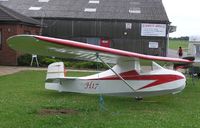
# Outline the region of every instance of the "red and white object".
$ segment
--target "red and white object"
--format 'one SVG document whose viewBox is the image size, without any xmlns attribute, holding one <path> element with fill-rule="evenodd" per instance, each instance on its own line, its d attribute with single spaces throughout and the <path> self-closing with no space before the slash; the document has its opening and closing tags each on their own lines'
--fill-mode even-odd
<svg viewBox="0 0 200 128">
<path fill-rule="evenodd" d="M 63 62 L 58 62 L 50 64 L 48 68 L 45 86 L 46 89 L 56 90 L 62 92 L 64 91 L 69 92 L 85 93 L 92 94 L 98 94 L 98 93 L 110 95 L 119 95 L 124 96 L 143 97 L 148 96 L 161 95 L 171 93 L 176 93 L 181 91 L 185 86 L 186 80 L 185 76 L 181 73 L 173 70 L 163 68 L 154 61 L 165 61 L 175 63 L 192 63 L 192 61 L 187 60 L 178 58 L 174 58 L 155 56 L 146 55 L 130 52 L 109 48 L 82 43 L 69 40 L 65 40 L 41 36 L 29 35 L 18 35 L 8 39 L 8 43 L 10 47 L 18 51 L 28 53 L 41 55 L 58 57 L 65 58 L 70 58 L 86 60 L 93 61 L 99 61 L 105 63 L 110 63 L 115 64 L 115 66 L 106 71 L 92 75 L 83 77 L 65 77 L 65 70 Z M 140 66 L 140 60 L 142 59 L 152 61 L 152 70 L 148 71 L 143 70 Z"/>
</svg>

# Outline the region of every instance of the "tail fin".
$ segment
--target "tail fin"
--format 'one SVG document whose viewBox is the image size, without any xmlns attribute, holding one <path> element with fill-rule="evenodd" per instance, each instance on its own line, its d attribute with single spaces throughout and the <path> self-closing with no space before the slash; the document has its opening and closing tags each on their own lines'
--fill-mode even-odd
<svg viewBox="0 0 200 128">
<path fill-rule="evenodd" d="M 62 91 L 60 87 L 61 86 L 60 81 L 61 83 L 60 79 L 65 77 L 65 73 L 66 73 L 65 69 L 64 64 L 63 62 L 57 62 L 50 64 L 48 67 L 46 79 L 45 86 L 46 89 L 53 90 L 57 90 L 61 92 Z"/>
<path fill-rule="evenodd" d="M 63 62 L 57 62 L 50 64 L 48 67 L 46 79 L 60 78 L 64 78 L 66 73 L 65 69 L 64 64 Z"/>
</svg>

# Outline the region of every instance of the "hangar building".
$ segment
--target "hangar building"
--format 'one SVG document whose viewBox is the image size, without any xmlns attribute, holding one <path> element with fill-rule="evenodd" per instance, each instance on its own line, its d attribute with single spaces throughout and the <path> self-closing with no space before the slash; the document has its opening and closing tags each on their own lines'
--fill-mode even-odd
<svg viewBox="0 0 200 128">
<path fill-rule="evenodd" d="M 170 23 L 163 5 L 162 0 L 2 0 L 1 4 L 22 14 L 40 21 L 42 25 L 46 24 L 42 31 L 42 35 L 66 39 L 70 39 L 103 46 L 146 54 L 155 55 L 166 56 L 167 52 L 167 46 L 168 32 Z"/>
</svg>

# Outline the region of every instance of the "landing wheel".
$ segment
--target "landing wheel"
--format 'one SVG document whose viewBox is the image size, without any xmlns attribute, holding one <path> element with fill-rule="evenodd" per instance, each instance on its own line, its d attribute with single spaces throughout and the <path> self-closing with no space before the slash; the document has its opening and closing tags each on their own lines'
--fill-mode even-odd
<svg viewBox="0 0 200 128">
<path fill-rule="evenodd" d="M 140 101 L 144 99 L 141 97 L 135 97 L 135 100 Z"/>
</svg>

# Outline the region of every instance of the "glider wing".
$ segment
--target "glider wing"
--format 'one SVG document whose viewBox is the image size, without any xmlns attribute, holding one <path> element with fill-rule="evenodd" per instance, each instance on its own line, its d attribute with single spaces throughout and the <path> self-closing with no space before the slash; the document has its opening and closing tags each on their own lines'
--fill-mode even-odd
<svg viewBox="0 0 200 128">
<path fill-rule="evenodd" d="M 191 63 L 192 61 L 184 59 L 176 58 L 164 57 L 147 55 L 131 52 L 120 50 L 93 45 L 74 41 L 47 37 L 34 35 L 15 35 L 17 36 L 10 37 L 7 42 L 9 46 L 15 50 L 25 53 L 35 54 L 39 55 L 48 56 L 52 56 L 62 58 L 69 58 L 85 60 L 92 61 L 98 61 L 97 56 L 100 56 L 105 62 L 114 64 L 120 61 L 138 60 L 141 59 L 155 61 L 165 61 L 175 63 Z"/>
</svg>

